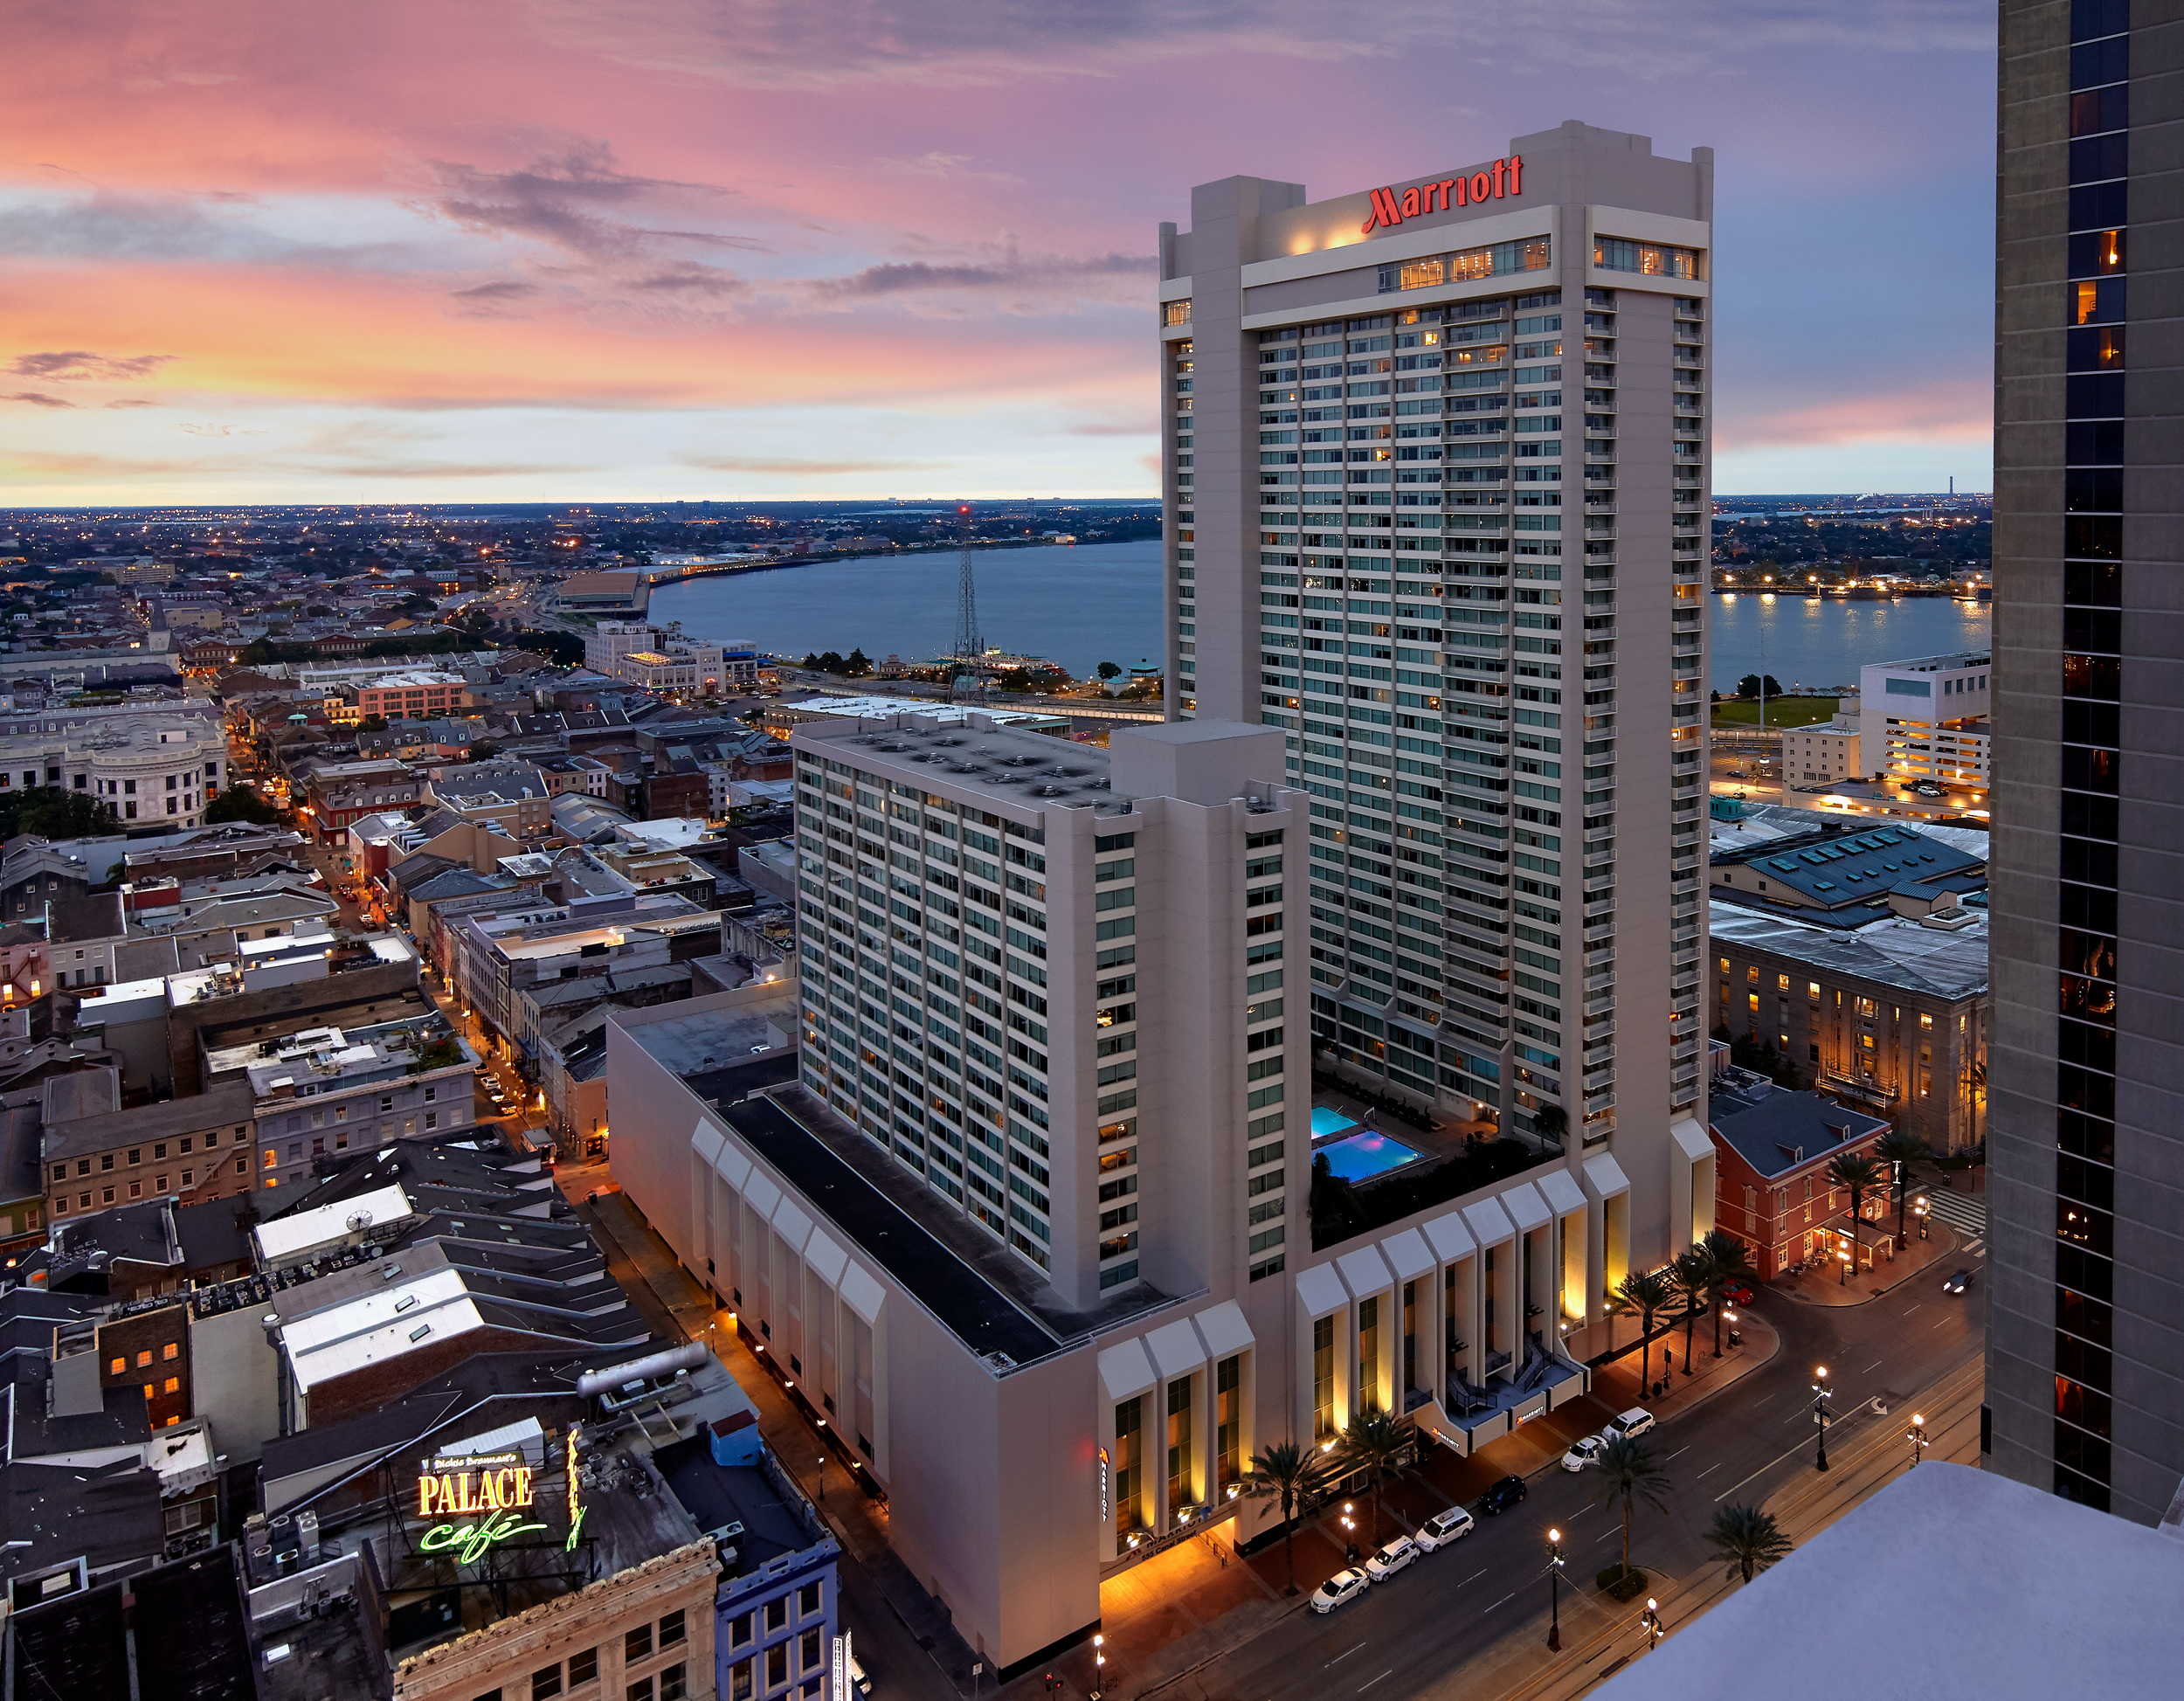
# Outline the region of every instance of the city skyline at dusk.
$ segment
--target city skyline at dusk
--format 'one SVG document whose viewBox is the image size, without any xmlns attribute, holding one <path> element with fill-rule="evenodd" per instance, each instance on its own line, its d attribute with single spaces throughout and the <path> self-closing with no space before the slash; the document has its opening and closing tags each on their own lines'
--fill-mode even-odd
<svg viewBox="0 0 2184 1701">
<path fill-rule="evenodd" d="M 595 10 L 497 1 L 454 14 L 409 6 L 308 25 L 269 6 L 39 9 L 16 21 L 17 52 L 40 69 L 11 107 L 0 206 L 6 338 L 0 345 L 0 485 L 11 502 L 747 498 L 912 493 L 1133 495 L 1156 488 L 1155 375 L 1143 351 L 1153 298 L 1152 225 L 1187 214 L 1174 183 L 1245 168 L 1288 175 L 1320 197 L 1500 156 L 1511 136 L 1570 116 L 1651 135 L 1659 152 L 1716 148 L 1721 211 L 1717 475 L 1722 490 L 1982 487 L 1988 481 L 1992 17 L 1970 6 L 1771 10 L 1552 4 L 1474 21 L 1396 9 L 1362 39 L 1350 21 L 1299 6 L 1061 20 L 971 5 L 927 14 L 656 3 Z"/>
</svg>

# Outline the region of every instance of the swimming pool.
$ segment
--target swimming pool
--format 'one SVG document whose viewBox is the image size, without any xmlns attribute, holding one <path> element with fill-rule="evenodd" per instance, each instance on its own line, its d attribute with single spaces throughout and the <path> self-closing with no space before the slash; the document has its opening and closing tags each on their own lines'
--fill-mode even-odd
<svg viewBox="0 0 2184 1701">
<path fill-rule="evenodd" d="M 1327 1158 L 1331 1173 L 1338 1179 L 1354 1183 L 1373 1179 L 1420 1159 L 1419 1151 L 1381 1133 L 1361 1130 L 1357 1133 L 1317 1147 L 1313 1156 Z"/>
<path fill-rule="evenodd" d="M 1358 1125 L 1356 1121 L 1337 1110 L 1325 1106 L 1314 1106 L 1311 1114 L 1311 1134 L 1316 1142 Z"/>
</svg>

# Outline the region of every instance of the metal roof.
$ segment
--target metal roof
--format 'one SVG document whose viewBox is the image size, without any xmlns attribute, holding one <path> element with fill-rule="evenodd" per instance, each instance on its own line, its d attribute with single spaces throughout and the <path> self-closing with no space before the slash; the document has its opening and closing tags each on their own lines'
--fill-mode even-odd
<svg viewBox="0 0 2184 1701">
<path fill-rule="evenodd" d="M 1894 916 L 1848 930 L 1800 923 L 1784 914 L 1761 914 L 1740 903 L 1716 902 L 1710 905 L 1710 937 L 1717 943 L 1759 950 L 1835 975 L 1859 978 L 1914 995 L 1955 1001 L 1983 995 L 1988 988 L 1989 928 L 1983 911 L 1969 911 L 1976 919 L 1957 930 L 1933 929 L 1918 921 Z"/>
</svg>

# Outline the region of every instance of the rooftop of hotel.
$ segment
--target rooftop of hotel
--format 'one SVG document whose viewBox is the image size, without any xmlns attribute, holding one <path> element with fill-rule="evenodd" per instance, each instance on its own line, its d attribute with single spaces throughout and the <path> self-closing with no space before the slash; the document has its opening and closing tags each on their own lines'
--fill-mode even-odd
<svg viewBox="0 0 2184 1701">
<path fill-rule="evenodd" d="M 877 1145 L 799 1085 L 784 1085 L 718 1110 L 737 1135 L 804 1198 L 815 1205 L 950 1331 L 1001 1373 L 1047 1357 L 1074 1343 L 1171 1306 L 1180 1297 L 1160 1293 L 1144 1283 L 1090 1310 L 1075 1310 L 1007 1250 L 940 1200 Z"/>
<path fill-rule="evenodd" d="M 906 783 L 937 782 L 957 791 L 990 795 L 997 801 L 1040 811 L 1048 807 L 1089 807 L 1127 812 L 1132 800 L 1112 795 L 1109 750 L 1066 742 L 974 712 L 964 719 L 905 710 L 899 702 L 891 702 L 885 723 L 798 727 L 792 741 L 797 747 Z"/>
</svg>

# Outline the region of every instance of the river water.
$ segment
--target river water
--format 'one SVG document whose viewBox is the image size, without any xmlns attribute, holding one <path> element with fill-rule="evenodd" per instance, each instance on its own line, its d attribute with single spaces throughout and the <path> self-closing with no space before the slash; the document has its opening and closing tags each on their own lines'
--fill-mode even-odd
<svg viewBox="0 0 2184 1701">
<path fill-rule="evenodd" d="M 692 637 L 754 639 L 761 648 L 787 656 L 860 647 L 875 660 L 892 652 L 909 660 L 936 656 L 953 646 L 959 557 L 950 551 L 859 558 L 695 579 L 655 590 L 649 606 L 654 621 L 680 620 Z M 1146 540 L 1123 543 L 981 550 L 975 559 L 981 628 L 988 647 L 1054 659 L 1081 677 L 1103 660 L 1123 665 L 1161 653 L 1160 544 Z M 1784 686 L 1856 687 L 1861 665 L 1985 647 L 1989 641 L 1989 608 L 1945 598 L 1915 598 L 1895 602 L 1810 602 L 1800 597 L 1711 596 L 1712 688 L 1731 693 L 1739 677 L 1765 668 Z"/>
<path fill-rule="evenodd" d="M 956 552 L 938 550 L 702 577 L 654 590 L 649 616 L 658 624 L 679 619 L 691 637 L 755 639 L 761 648 L 791 658 L 831 649 L 846 655 L 857 647 L 875 660 L 892 652 L 909 660 L 936 657 L 954 647 L 960 557 Z M 1144 657 L 1161 658 L 1160 542 L 1143 540 L 1119 543 L 984 550 L 975 556 L 978 615 L 986 647 L 1052 659 L 1082 678 L 1104 660 L 1125 667 Z"/>
</svg>

